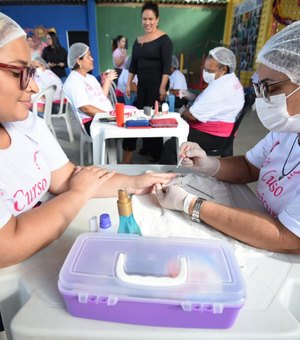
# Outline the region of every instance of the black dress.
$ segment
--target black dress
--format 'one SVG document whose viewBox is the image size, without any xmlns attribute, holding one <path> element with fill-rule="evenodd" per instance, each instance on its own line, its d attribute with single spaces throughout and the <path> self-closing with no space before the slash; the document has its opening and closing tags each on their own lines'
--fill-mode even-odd
<svg viewBox="0 0 300 340">
<path fill-rule="evenodd" d="M 138 79 L 137 98 L 137 107 L 142 110 L 144 106 L 150 106 L 154 108 L 155 101 L 159 99 L 159 90 L 163 74 L 170 74 L 173 45 L 171 39 L 165 34 L 150 42 L 140 43 L 136 40 L 134 43 L 132 50 L 132 58 L 129 70 L 130 73 L 136 74 Z M 144 139 L 144 147 L 154 159 L 159 159 L 163 142 L 162 138 L 152 138 L 150 139 Z M 125 150 L 131 151 L 135 150 L 136 144 L 136 139 L 124 139 L 123 146 Z"/>
<path fill-rule="evenodd" d="M 67 66 L 67 52 L 65 48 L 61 47 L 57 50 L 56 50 L 50 46 L 48 46 L 43 49 L 42 56 L 42 58 L 48 63 L 53 63 L 58 64 L 62 62 Z M 65 67 L 55 66 L 54 67 L 50 67 L 51 71 L 52 71 L 60 78 L 66 77 L 67 76 L 66 72 Z"/>
</svg>

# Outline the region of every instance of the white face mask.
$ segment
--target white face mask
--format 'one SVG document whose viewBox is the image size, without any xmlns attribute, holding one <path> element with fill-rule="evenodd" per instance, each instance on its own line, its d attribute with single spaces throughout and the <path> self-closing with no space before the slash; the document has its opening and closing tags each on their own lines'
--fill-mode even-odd
<svg viewBox="0 0 300 340">
<path fill-rule="evenodd" d="M 43 72 L 42 68 L 38 67 L 36 69 L 36 74 L 39 75 L 43 73 Z"/>
<path fill-rule="evenodd" d="M 279 132 L 283 132 L 300 133 L 300 113 L 293 116 L 290 116 L 287 111 L 287 106 L 286 99 L 300 89 L 299 87 L 286 97 L 285 94 L 270 96 L 270 102 L 266 103 L 263 98 L 256 98 L 255 104 L 258 117 L 264 126 L 269 130 Z"/>
<path fill-rule="evenodd" d="M 211 73 L 207 72 L 204 68 L 203 71 L 203 78 L 206 83 L 209 84 L 216 79 L 215 78 L 216 73 Z"/>
</svg>

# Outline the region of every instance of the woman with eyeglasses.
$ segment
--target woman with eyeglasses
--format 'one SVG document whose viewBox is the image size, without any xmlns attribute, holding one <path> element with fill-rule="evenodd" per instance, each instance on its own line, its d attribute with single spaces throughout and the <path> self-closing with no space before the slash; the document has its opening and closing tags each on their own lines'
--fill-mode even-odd
<svg viewBox="0 0 300 340">
<path fill-rule="evenodd" d="M 65 69 L 67 65 L 67 52 L 65 48 L 61 46 L 58 38 L 56 33 L 52 31 L 49 31 L 46 37 L 46 41 L 47 45 L 43 50 L 42 54 L 42 58 L 47 62 L 49 66 L 51 71 L 55 73 L 58 77 L 64 80 L 67 75 Z"/>
<path fill-rule="evenodd" d="M 60 146 L 46 126 L 44 121 L 29 111 L 31 100 L 31 95 L 37 92 L 38 88 L 33 79 L 35 68 L 30 66 L 31 58 L 30 49 L 26 41 L 26 34 L 16 22 L 0 12 L 0 170 L 0 268 L 21 262 L 52 242 L 61 235 L 88 200 L 93 197 L 103 197 L 116 196 L 119 188 L 126 188 L 129 193 L 145 193 L 150 191 L 155 183 L 168 183 L 174 175 L 166 174 L 150 174 L 138 176 L 126 176 L 94 166 L 82 167 L 77 167 L 69 161 Z M 55 197 L 44 203 L 40 204 L 48 191 Z"/>
<path fill-rule="evenodd" d="M 258 72 L 259 82 L 254 85 L 256 93 L 256 108 L 258 116 L 264 126 L 270 130 L 269 134 L 243 156 L 239 156 L 224 158 L 208 157 L 203 149 L 197 144 L 189 142 L 181 144 L 179 152 L 183 159 L 182 164 L 219 180 L 234 183 L 247 183 L 258 181 L 257 188 L 257 197 L 262 207 L 262 212 L 244 210 L 222 205 L 188 193 L 180 187 L 172 186 L 167 188 L 157 185 L 157 196 L 162 207 L 175 210 L 181 210 L 190 215 L 194 221 L 203 222 L 229 236 L 255 247 L 277 252 L 300 253 L 300 145 L 299 141 L 300 131 L 300 21 L 297 21 L 276 34 L 267 42 L 258 55 Z"/>
</svg>

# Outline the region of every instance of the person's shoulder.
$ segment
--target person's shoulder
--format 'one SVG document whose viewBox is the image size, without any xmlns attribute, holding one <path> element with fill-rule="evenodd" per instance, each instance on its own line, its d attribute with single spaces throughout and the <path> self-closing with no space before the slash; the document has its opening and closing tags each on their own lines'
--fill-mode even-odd
<svg viewBox="0 0 300 340">
<path fill-rule="evenodd" d="M 41 136 L 41 130 L 46 126 L 44 120 L 32 112 L 30 110 L 28 116 L 25 120 L 13 122 L 9 123 L 10 126 L 14 128 L 20 133 L 29 137 L 33 140 L 37 142 L 38 140 Z"/>
<path fill-rule="evenodd" d="M 88 73 L 87 72 L 86 77 L 88 80 L 99 82 L 98 81 L 94 75 Z"/>
<path fill-rule="evenodd" d="M 168 34 L 162 31 L 161 30 L 161 34 L 158 39 L 162 39 L 160 40 L 167 42 L 165 41 L 171 42 L 172 42 L 172 41 L 168 35 Z"/>
<path fill-rule="evenodd" d="M 64 90 L 67 89 L 71 88 L 76 81 L 76 79 L 80 79 L 78 78 L 77 77 L 78 72 L 77 72 L 73 70 L 72 70 L 68 76 L 63 84 L 63 88 Z"/>
<path fill-rule="evenodd" d="M 66 48 L 60 45 L 59 50 L 65 53 L 67 53 L 67 52 Z"/>
</svg>

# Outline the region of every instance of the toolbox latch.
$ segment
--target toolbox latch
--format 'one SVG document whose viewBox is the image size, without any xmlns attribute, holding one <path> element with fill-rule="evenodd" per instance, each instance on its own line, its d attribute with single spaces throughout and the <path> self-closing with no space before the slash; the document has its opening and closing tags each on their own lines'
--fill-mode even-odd
<svg viewBox="0 0 300 340">
<path fill-rule="evenodd" d="M 88 294 L 86 293 L 79 293 L 78 296 L 78 302 L 82 304 L 87 304 L 88 300 Z"/>
<path fill-rule="evenodd" d="M 213 304 L 213 313 L 216 314 L 222 314 L 223 312 L 223 308 L 224 308 L 222 304 L 218 303 L 214 303 L 216 304 Z"/>
</svg>

